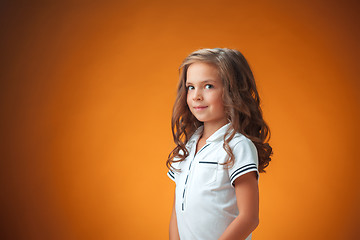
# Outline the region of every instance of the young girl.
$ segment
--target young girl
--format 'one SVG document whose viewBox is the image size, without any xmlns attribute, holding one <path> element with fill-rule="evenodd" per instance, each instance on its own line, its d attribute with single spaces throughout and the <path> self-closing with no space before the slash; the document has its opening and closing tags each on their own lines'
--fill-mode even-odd
<svg viewBox="0 0 360 240">
<path fill-rule="evenodd" d="M 262 116 L 262 111 L 260 107 L 260 100 L 252 72 L 246 60 L 238 50 L 214 48 L 216 49 L 201 49 L 190 54 L 182 63 L 177 96 L 173 109 L 172 122 L 173 136 L 176 146 L 169 156 L 167 163 L 169 170 L 167 174 L 176 183 L 174 203 L 169 227 L 170 239 L 195 240 L 230 239 L 251 239 L 251 233 L 259 225 L 259 200 L 258 185 L 259 173 L 264 171 L 271 159 L 272 149 L 267 142 L 270 138 L 270 131 Z"/>
</svg>

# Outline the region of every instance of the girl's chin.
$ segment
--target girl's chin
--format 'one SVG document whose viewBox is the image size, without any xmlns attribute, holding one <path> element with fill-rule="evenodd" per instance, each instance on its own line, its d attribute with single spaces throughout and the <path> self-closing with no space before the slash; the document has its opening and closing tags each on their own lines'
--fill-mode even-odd
<svg viewBox="0 0 360 240">
<path fill-rule="evenodd" d="M 200 118 L 196 118 L 197 120 L 203 123 L 207 122 L 207 119 Z"/>
</svg>

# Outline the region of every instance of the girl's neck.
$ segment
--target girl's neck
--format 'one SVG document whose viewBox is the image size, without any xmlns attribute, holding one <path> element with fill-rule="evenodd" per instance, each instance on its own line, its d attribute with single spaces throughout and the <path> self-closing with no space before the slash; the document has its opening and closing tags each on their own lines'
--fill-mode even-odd
<svg viewBox="0 0 360 240">
<path fill-rule="evenodd" d="M 204 122 L 204 126 L 203 131 L 201 137 L 201 139 L 206 139 L 210 137 L 213 134 L 219 129 L 228 123 L 228 122 L 225 118 L 225 120 L 214 123 L 208 123 Z"/>
</svg>

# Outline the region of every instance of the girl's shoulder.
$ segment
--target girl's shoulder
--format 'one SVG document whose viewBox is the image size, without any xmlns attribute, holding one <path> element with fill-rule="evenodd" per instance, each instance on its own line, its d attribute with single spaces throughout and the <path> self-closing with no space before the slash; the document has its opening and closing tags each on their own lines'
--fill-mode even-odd
<svg viewBox="0 0 360 240">
<path fill-rule="evenodd" d="M 237 132 L 236 132 L 234 136 L 230 141 L 231 144 L 235 144 L 237 143 L 245 140 L 248 139 L 248 138 L 241 133 Z"/>
<path fill-rule="evenodd" d="M 236 133 L 235 133 L 234 137 L 230 140 L 229 145 L 232 148 L 239 144 L 253 145 L 253 143 L 249 138 L 242 134 L 238 132 Z"/>
</svg>

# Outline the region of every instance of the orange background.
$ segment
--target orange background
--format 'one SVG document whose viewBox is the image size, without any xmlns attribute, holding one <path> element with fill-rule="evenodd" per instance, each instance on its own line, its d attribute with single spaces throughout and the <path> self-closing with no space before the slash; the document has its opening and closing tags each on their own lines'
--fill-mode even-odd
<svg viewBox="0 0 360 240">
<path fill-rule="evenodd" d="M 274 150 L 273 159 L 265 174 L 260 175 L 260 224 L 253 234 L 253 239 L 281 240 L 314 239 L 356 239 L 360 234 L 358 223 L 360 198 L 357 174 L 359 167 L 359 84 L 359 5 L 354 1 L 208 1 L 185 1 L 119 1 L 115 2 L 93 1 L 28 1 L 4 1 L 0 2 L 1 38 L 0 96 L 1 112 L 1 239 L 167 239 L 174 185 L 166 175 L 165 159 L 173 147 L 170 125 L 172 105 L 175 98 L 178 75 L 177 70 L 183 58 L 196 49 L 220 47 L 237 48 L 245 55 L 253 69 L 261 96 L 264 116 L 272 131 L 271 144 Z"/>
</svg>

